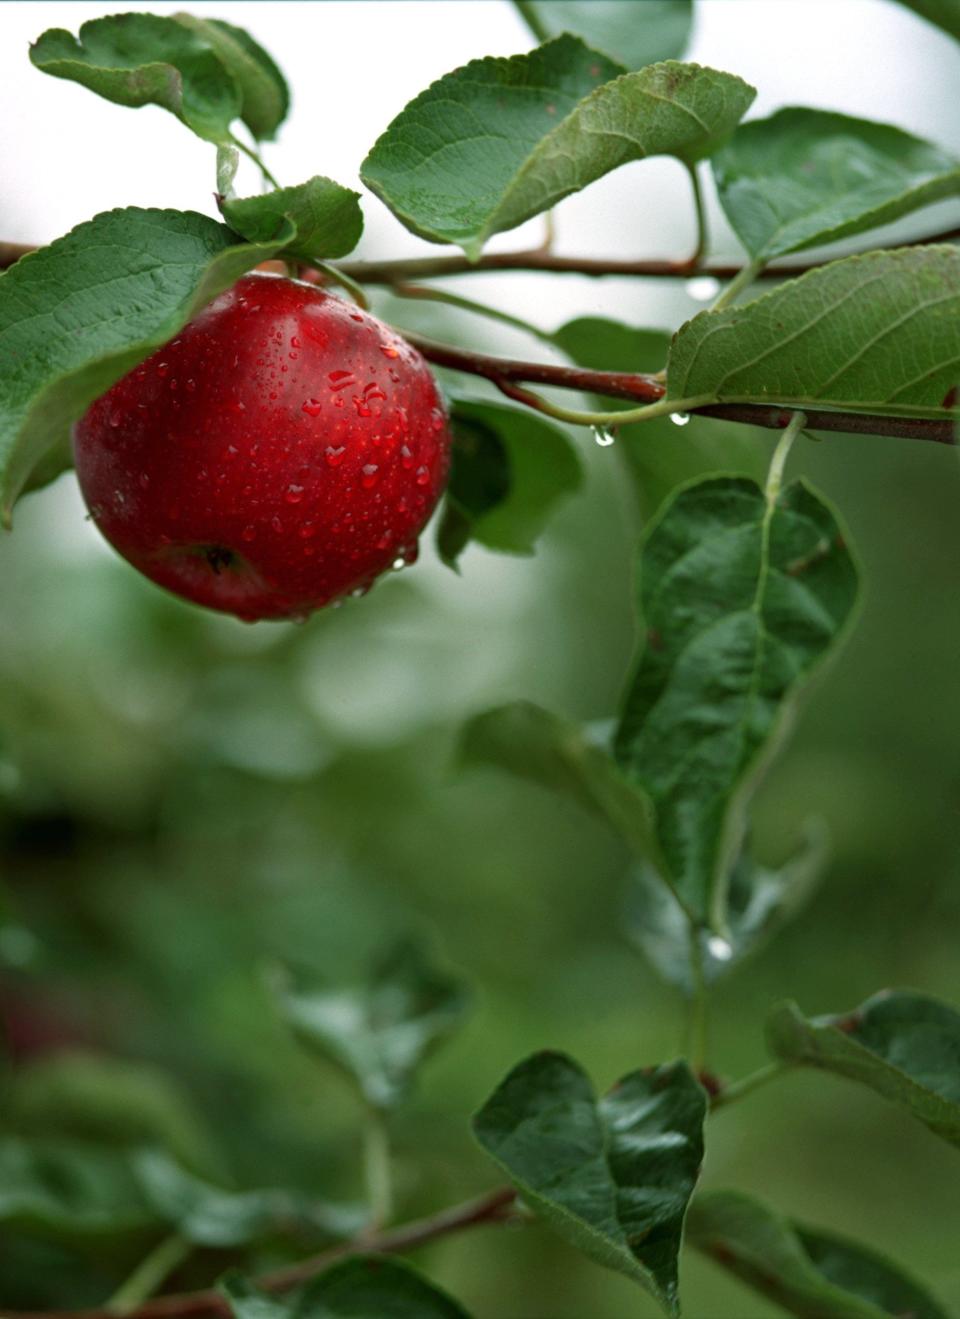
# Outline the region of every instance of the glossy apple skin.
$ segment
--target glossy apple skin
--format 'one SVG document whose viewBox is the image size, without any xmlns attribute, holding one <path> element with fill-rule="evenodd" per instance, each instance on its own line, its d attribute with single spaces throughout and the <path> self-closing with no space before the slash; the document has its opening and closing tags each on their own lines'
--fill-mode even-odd
<svg viewBox="0 0 960 1319">
<path fill-rule="evenodd" d="M 306 284 L 278 276 L 248 275 L 203 310 L 176 338 L 137 367 L 94 403 L 73 430 L 76 469 L 84 499 L 101 533 L 130 563 L 159 585 L 197 604 L 237 615 L 245 620 L 299 618 L 350 593 L 363 592 L 386 568 L 416 558 L 416 540 L 442 493 L 449 470 L 450 437 L 447 419 L 434 379 L 422 357 L 387 326 L 354 305 Z"/>
</svg>

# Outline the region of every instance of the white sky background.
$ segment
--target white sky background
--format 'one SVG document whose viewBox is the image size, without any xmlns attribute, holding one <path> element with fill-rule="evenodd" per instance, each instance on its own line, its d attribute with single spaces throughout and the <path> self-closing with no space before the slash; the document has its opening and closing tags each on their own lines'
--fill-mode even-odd
<svg viewBox="0 0 960 1319">
<path fill-rule="evenodd" d="M 534 43 L 508 0 L 281 0 L 70 3 L 0 2 L 0 241 L 47 242 L 100 211 L 131 205 L 195 209 L 214 215 L 215 152 L 157 107 L 132 111 L 112 105 L 79 86 L 35 71 L 27 57 L 28 44 L 49 26 L 76 30 L 84 20 L 123 10 L 208 12 L 248 28 L 282 66 L 293 92 L 292 114 L 277 143 L 264 149 L 272 170 L 283 183 L 297 183 L 318 172 L 359 189 L 359 163 L 393 116 L 432 81 L 475 56 L 523 52 Z M 893 122 L 960 154 L 960 46 L 892 0 L 699 0 L 694 41 L 686 58 L 740 75 L 760 89 L 750 117 L 767 115 L 783 104 L 804 104 Z M 428 535 L 416 583 L 431 595 L 430 633 L 434 650 L 449 657 L 422 698 L 436 717 L 462 706 L 468 691 L 476 705 L 510 692 L 517 625 L 528 627 L 549 570 L 549 555 L 531 561 L 468 551 L 462 581 L 430 561 Z M 688 181 L 678 163 L 662 159 L 628 165 L 561 204 L 556 213 L 557 248 L 565 254 L 684 257 L 695 239 Z M 680 282 L 510 275 L 466 276 L 462 290 L 552 329 L 573 315 L 608 314 L 637 325 L 675 327 L 700 308 Z M 357 648 L 350 633 L 343 642 L 344 691 L 362 688 L 364 697 L 337 707 L 344 729 L 355 739 L 367 725 L 372 738 L 399 720 L 396 692 L 413 670 L 404 647 L 366 646 L 375 669 L 357 684 Z M 49 562 L 110 555 L 84 515 L 72 480 L 24 503 L 17 527 Z M 366 228 L 358 256 L 381 257 L 442 251 L 408 234 L 376 198 L 363 194 Z M 547 351 L 522 335 L 465 321 L 473 343 L 531 357 Z M 958 222 L 956 202 L 901 221 L 895 232 L 907 235 Z M 740 249 L 717 211 L 706 167 L 714 256 L 735 259 Z M 543 222 L 494 238 L 492 249 L 537 243 Z M 473 670 L 464 672 L 463 636 L 480 627 L 486 637 Z M 256 192 L 259 179 L 246 163 L 239 184 Z M 337 667 L 329 648 L 324 654 L 325 677 Z M 379 615 L 369 608 L 364 616 L 375 633 Z M 420 716 L 416 701 L 404 701 L 411 720 Z"/>
</svg>

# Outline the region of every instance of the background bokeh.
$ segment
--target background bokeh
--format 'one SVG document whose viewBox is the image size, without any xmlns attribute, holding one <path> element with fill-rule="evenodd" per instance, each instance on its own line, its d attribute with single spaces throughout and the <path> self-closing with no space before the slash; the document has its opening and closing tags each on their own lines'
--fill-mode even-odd
<svg viewBox="0 0 960 1319">
<path fill-rule="evenodd" d="M 603 1087 L 629 1069 L 674 1055 L 682 1033 L 682 1006 L 631 948 L 622 930 L 626 856 L 601 826 L 559 801 L 490 773 L 459 773 L 452 760 L 457 729 L 473 711 L 520 696 L 589 720 L 613 714 L 635 640 L 630 576 L 641 514 L 623 444 L 599 450 L 583 435 L 586 485 L 556 518 L 535 559 L 509 559 L 470 549 L 456 578 L 425 547 L 420 565 L 303 627 L 238 624 L 169 599 L 110 553 L 87 522 L 71 475 L 24 501 L 0 547 L 0 884 L 0 977 L 11 1055 L 73 1047 L 156 1067 L 193 1112 L 192 1129 L 222 1179 L 236 1186 L 293 1184 L 338 1198 L 357 1195 L 358 1113 L 341 1078 L 302 1056 L 277 1021 L 261 972 L 268 959 L 287 956 L 349 978 L 386 942 L 408 928 L 430 930 L 444 961 L 475 984 L 478 1004 L 467 1026 L 434 1062 L 395 1128 L 401 1212 L 424 1212 L 494 1184 L 497 1174 L 470 1140 L 467 1117 L 514 1061 L 543 1045 L 572 1052 Z M 960 473 L 952 451 L 901 440 L 837 436 L 798 447 L 791 462 L 839 504 L 862 558 L 868 591 L 855 635 L 803 705 L 791 742 L 764 782 L 754 817 L 758 852 L 782 860 L 811 814 L 828 820 L 835 854 L 825 883 L 792 927 L 716 991 L 711 1052 L 719 1070 L 735 1076 L 763 1062 L 762 1018 L 773 999 L 794 996 L 810 1012 L 845 1010 L 886 984 L 960 999 L 960 682 Z M 839 1080 L 801 1074 L 718 1115 L 710 1124 L 705 1182 L 751 1189 L 789 1213 L 885 1247 L 931 1283 L 947 1306 L 960 1307 L 960 1186 L 946 1148 L 882 1101 Z M 0 239 L 40 242 L 113 205 L 169 205 L 212 212 L 213 153 L 158 110 L 124 111 L 30 68 L 25 45 L 50 25 L 71 28 L 110 9 L 87 3 L 5 3 L 0 65 Z M 269 162 L 285 182 L 321 172 L 353 186 L 361 158 L 392 116 L 429 82 L 472 56 L 528 49 L 527 33 L 508 3 L 226 3 L 208 9 L 251 29 L 285 68 L 294 91 L 293 116 Z M 957 46 L 890 0 L 704 0 L 688 58 L 741 74 L 760 88 L 753 115 L 798 102 L 889 120 L 958 151 Z M 655 1313 L 652 1301 L 536 1229 L 471 1233 L 421 1252 L 421 1264 L 481 1319 L 623 1319 Z M 566 252 L 683 256 L 694 236 L 685 178 L 673 161 L 627 166 L 557 209 L 558 248 Z M 574 315 L 606 314 L 634 324 L 671 329 L 701 306 L 683 284 L 486 274 L 448 284 L 552 328 Z M 93 1303 L 116 1281 L 124 1261 L 6 1232 L 0 1242 L 0 1304 Z M 521 335 L 378 295 L 375 310 L 398 323 L 505 353 L 544 353 Z M 687 1313 L 695 1319 L 762 1319 L 774 1310 L 694 1257 L 686 1261 Z M 425 250 L 368 195 L 362 255 L 405 255 Z M 879 236 L 887 239 L 957 223 L 956 206 L 941 205 Z M 58 1114 L 5 1104 L 0 1122 L 55 1129 Z M 769 436 L 729 429 L 731 452 L 767 455 Z M 734 258 L 737 246 L 711 205 L 715 255 Z M 660 454 L 688 442 L 695 426 L 659 435 Z M 540 237 L 534 223 L 494 244 L 505 249 Z M 27 1064 L 8 1061 L 4 1093 L 13 1093 Z M 202 1281 L 218 1261 L 200 1258 L 186 1281 Z"/>
</svg>

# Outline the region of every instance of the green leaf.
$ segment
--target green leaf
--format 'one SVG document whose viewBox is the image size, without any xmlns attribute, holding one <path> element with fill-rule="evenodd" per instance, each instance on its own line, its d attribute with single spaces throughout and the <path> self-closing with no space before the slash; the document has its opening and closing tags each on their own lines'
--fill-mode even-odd
<svg viewBox="0 0 960 1319">
<path fill-rule="evenodd" d="M 884 1316 L 915 1319 L 947 1319 L 947 1312 L 908 1274 L 874 1251 L 832 1233 L 795 1225 L 750 1196 L 734 1191 L 716 1191 L 697 1196 L 688 1215 L 687 1236 L 691 1244 L 790 1313 L 805 1319 L 880 1319 Z"/>
<path fill-rule="evenodd" d="M 460 754 L 466 765 L 492 765 L 567 797 L 605 821 L 638 856 L 647 858 L 657 865 L 659 858 L 652 804 L 644 792 L 624 776 L 606 749 L 593 743 L 580 727 L 534 704 L 521 701 L 495 708 L 472 718 L 462 732 Z"/>
<path fill-rule="evenodd" d="M 217 1289 L 227 1303 L 228 1310 L 233 1319 L 293 1319 L 295 1312 L 295 1301 L 268 1296 L 238 1272 L 230 1272 L 218 1280 Z"/>
<path fill-rule="evenodd" d="M 707 402 L 737 402 L 878 412 L 883 414 L 939 418 L 960 415 L 956 404 L 960 367 L 960 248 L 936 245 L 870 253 L 840 260 L 811 271 L 742 306 L 704 312 L 682 326 L 673 340 L 668 367 L 668 396 L 675 399 L 697 397 Z"/>
<path fill-rule="evenodd" d="M 960 3 L 956 0 L 900 0 L 900 3 L 956 39 L 960 41 Z"/>
<path fill-rule="evenodd" d="M 220 1287 L 235 1319 L 470 1319 L 466 1311 L 448 1295 L 407 1265 L 380 1255 L 357 1255 L 335 1265 L 307 1284 L 297 1299 L 282 1303 L 265 1296 L 242 1278 L 232 1275 L 222 1281 Z"/>
<path fill-rule="evenodd" d="M 124 1152 L 78 1142 L 30 1140 L 14 1137 L 0 1139 L 0 1223 L 69 1238 L 108 1235 L 160 1225 L 160 1221 L 146 1202 Z"/>
<path fill-rule="evenodd" d="M 371 149 L 360 176 L 410 230 L 434 242 L 456 242 L 475 260 L 491 234 L 511 229 L 626 162 L 668 153 L 690 163 L 710 151 L 734 128 L 754 97 L 754 90 L 735 76 L 691 65 L 666 62 L 618 77 L 623 69 L 571 36 L 562 36 L 526 55 L 476 60 L 436 82 L 405 108 Z"/>
<path fill-rule="evenodd" d="M 283 247 L 283 254 L 309 261 L 344 257 L 357 245 L 363 229 L 363 216 L 359 204 L 359 194 L 324 177 L 316 176 L 303 184 L 241 199 L 225 197 L 219 203 L 224 218 L 231 228 L 253 243 L 269 242 L 293 225 L 297 235 Z"/>
<path fill-rule="evenodd" d="M 255 138 L 261 141 L 272 139 L 288 113 L 290 100 L 288 87 L 281 71 L 266 51 L 243 29 L 219 19 L 201 19 L 187 13 L 178 13 L 172 18 L 208 43 L 238 85 L 242 99 L 241 117 Z"/>
<path fill-rule="evenodd" d="M 683 1061 L 628 1074 L 599 1102 L 583 1069 L 563 1054 L 544 1052 L 532 1056 L 513 1069 L 474 1118 L 474 1133 L 483 1147 L 506 1172 L 524 1200 L 551 1227 L 596 1262 L 627 1275 L 647 1289 L 670 1314 L 678 1314 L 678 1259 L 684 1219 L 703 1159 L 702 1127 L 706 1111 L 706 1095 Z"/>
<path fill-rule="evenodd" d="M 766 466 L 766 447 L 757 442 L 756 431 L 732 424 L 722 425 L 716 420 L 692 415 L 681 432 L 668 417 L 618 429 L 616 451 L 623 455 L 634 481 L 642 515 L 648 518 L 674 489 L 698 476 L 717 471 L 737 471 L 761 480 Z M 573 319 L 552 335 L 554 341 L 576 364 L 596 370 L 655 373 L 665 368 L 671 336 L 662 331 L 634 327 L 607 318 L 590 316 Z M 631 401 L 594 396 L 597 409 L 616 410 L 635 406 Z"/>
<path fill-rule="evenodd" d="M 454 438 L 452 467 L 443 515 L 436 534 L 441 557 L 452 567 L 470 538 L 497 551 L 525 555 L 533 554 L 537 540 L 558 503 L 581 485 L 583 468 L 566 433 L 527 410 L 462 398 L 454 400 L 451 410 L 451 426 Z"/>
<path fill-rule="evenodd" d="M 614 748 L 624 772 L 648 794 L 655 808 L 659 841 L 667 864 L 667 877 L 687 908 L 724 935 L 727 877 L 743 843 L 745 798 L 780 737 L 791 698 L 835 644 L 856 599 L 856 570 L 832 511 L 804 482 L 795 482 L 770 503 L 755 482 L 735 477 L 718 477 L 684 488 L 668 503 L 642 540 L 639 559 L 639 606 L 645 625 L 645 646 L 627 694 Z"/>
<path fill-rule="evenodd" d="M 173 18 L 143 13 L 129 13 L 91 20 L 80 26 L 78 39 L 62 28 L 45 31 L 30 49 L 31 62 L 39 69 L 54 76 L 76 81 L 108 100 L 131 108 L 153 103 L 171 112 L 201 138 L 221 145 L 231 141 L 230 123 L 241 114 L 243 99 L 240 87 L 208 42 Z"/>
<path fill-rule="evenodd" d="M 260 262 L 273 256 L 292 236 L 292 230 L 269 243 L 243 244 L 230 229 L 196 213 L 130 208 L 100 214 L 49 245 L 20 259 L 0 280 L 0 505 L 7 525 L 15 499 L 44 455 L 68 442 L 70 424 L 99 396 L 144 358 L 170 340 L 208 302 Z"/>
<path fill-rule="evenodd" d="M 705 929 L 698 930 L 703 974 L 708 983 L 715 982 L 767 943 L 777 930 L 799 910 L 822 875 L 827 857 L 826 838 L 822 827 L 811 825 L 801 847 L 779 870 L 758 865 L 746 851 L 738 859 L 730 875 L 726 916 L 726 937 L 721 938 Z M 683 909 L 657 873 L 648 866 L 636 866 L 627 911 L 627 930 L 630 938 L 666 980 L 689 994 L 694 991 L 690 961 L 690 924 Z"/>
<path fill-rule="evenodd" d="M 591 47 L 604 52 L 631 71 L 649 64 L 679 57 L 688 43 L 692 21 L 692 0 L 644 0 L 642 7 L 622 0 L 514 0 L 517 7 L 537 41 L 542 42 L 566 32 L 579 36 Z"/>
<path fill-rule="evenodd" d="M 363 1227 L 366 1215 L 362 1207 L 353 1208 L 328 1204 L 306 1195 L 280 1189 L 265 1189 L 239 1192 L 226 1190 L 190 1174 L 161 1150 L 143 1150 L 134 1155 L 133 1166 L 146 1202 L 160 1219 L 175 1228 L 180 1236 L 199 1246 L 225 1248 L 244 1246 L 271 1237 L 310 1233 L 347 1239 Z"/>
<path fill-rule="evenodd" d="M 949 1143 L 960 1147 L 960 1013 L 946 1004 L 916 992 L 898 991 L 878 994 L 852 1012 L 842 1016 L 804 1017 L 795 1003 L 783 1003 L 774 1008 L 768 1021 L 767 1036 L 771 1050 L 784 1061 L 812 1066 L 859 1081 L 899 1105 Z"/>
<path fill-rule="evenodd" d="M 721 203 L 732 227 L 752 257 L 765 260 L 867 231 L 960 191 L 960 161 L 940 149 L 893 126 L 820 110 L 797 107 L 782 109 L 769 118 L 741 125 L 711 161 Z"/>
<path fill-rule="evenodd" d="M 210 1162 L 210 1139 L 184 1096 L 165 1072 L 147 1063 L 137 1063 L 94 1054 L 67 1052 L 43 1058 L 15 1070 L 8 1083 L 5 1101 L 7 1120 L 19 1133 L 63 1137 L 123 1145 L 161 1144 L 186 1163 L 202 1168 Z"/>
<path fill-rule="evenodd" d="M 393 1108 L 406 1097 L 420 1064 L 460 1023 L 468 1007 L 469 997 L 463 983 L 433 966 L 421 944 L 404 939 L 377 964 L 364 984 L 348 987 L 328 986 L 300 976 L 277 992 L 285 1019 L 306 1046 L 340 1067 L 357 1083 L 367 1102 L 379 1109 Z"/>
</svg>

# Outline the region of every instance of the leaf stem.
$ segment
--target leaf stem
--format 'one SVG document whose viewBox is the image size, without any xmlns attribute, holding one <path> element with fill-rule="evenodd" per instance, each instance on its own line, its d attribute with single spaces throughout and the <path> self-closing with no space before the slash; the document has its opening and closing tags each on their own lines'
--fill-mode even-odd
<svg viewBox="0 0 960 1319">
<path fill-rule="evenodd" d="M 570 409 L 557 405 L 537 394 L 503 380 L 493 381 L 505 395 L 553 418 L 571 424 L 594 427 L 617 427 L 649 420 L 676 413 L 684 413 L 713 401 L 713 396 L 703 396 L 687 399 L 669 399 L 664 397 L 655 402 L 636 408 L 612 412 L 595 412 Z"/>
<path fill-rule="evenodd" d="M 382 1111 L 371 1106 L 368 1110 L 364 1131 L 363 1152 L 364 1171 L 370 1217 L 367 1231 L 374 1234 L 378 1232 L 390 1221 L 393 1211 L 392 1173 L 390 1144 L 385 1116 Z"/>
<path fill-rule="evenodd" d="M 758 260 L 745 265 L 721 293 L 712 306 L 711 310 L 716 312 L 725 308 L 748 286 L 753 283 L 763 268 L 764 262 Z"/>
<path fill-rule="evenodd" d="M 708 1022 L 708 995 L 703 963 L 700 925 L 691 919 L 688 923 L 689 957 L 692 986 L 687 1002 L 685 1042 L 684 1052 L 694 1073 L 698 1074 L 704 1069 L 706 1061 Z"/>
<path fill-rule="evenodd" d="M 142 1261 L 107 1301 L 105 1307 L 107 1314 L 119 1317 L 131 1314 L 154 1294 L 173 1270 L 189 1256 L 193 1249 L 192 1244 L 178 1234 L 173 1234 L 160 1242 Z"/>
<path fill-rule="evenodd" d="M 329 263 L 311 258 L 309 267 L 319 272 L 332 282 L 344 288 L 360 308 L 368 311 L 370 304 L 365 292 L 359 283 L 339 268 Z"/>
<path fill-rule="evenodd" d="M 785 1073 L 789 1070 L 789 1064 L 777 1060 L 765 1065 L 737 1081 L 732 1082 L 722 1087 L 718 1093 L 711 1100 L 711 1111 L 716 1108 L 726 1106 L 737 1101 Z"/>
<path fill-rule="evenodd" d="M 232 140 L 234 146 L 249 158 L 258 168 L 263 178 L 267 182 L 275 189 L 279 189 L 281 186 L 257 152 L 235 136 Z"/>
<path fill-rule="evenodd" d="M 448 291 L 424 286 L 404 283 L 398 283 L 391 286 L 391 291 L 401 298 L 422 299 L 441 303 L 488 318 L 526 333 L 551 346 L 556 346 L 552 335 L 521 318 L 487 305 Z"/>
<path fill-rule="evenodd" d="M 699 174 L 696 163 L 684 162 L 691 181 L 695 211 L 697 230 L 696 246 L 690 260 L 689 264 L 692 270 L 698 266 L 707 250 L 709 238 L 705 204 Z"/>
<path fill-rule="evenodd" d="M 774 450 L 768 471 L 765 487 L 765 497 L 769 508 L 776 503 L 782 487 L 784 471 L 793 443 L 797 436 L 807 425 L 806 413 L 796 411 L 785 429 Z"/>
</svg>

